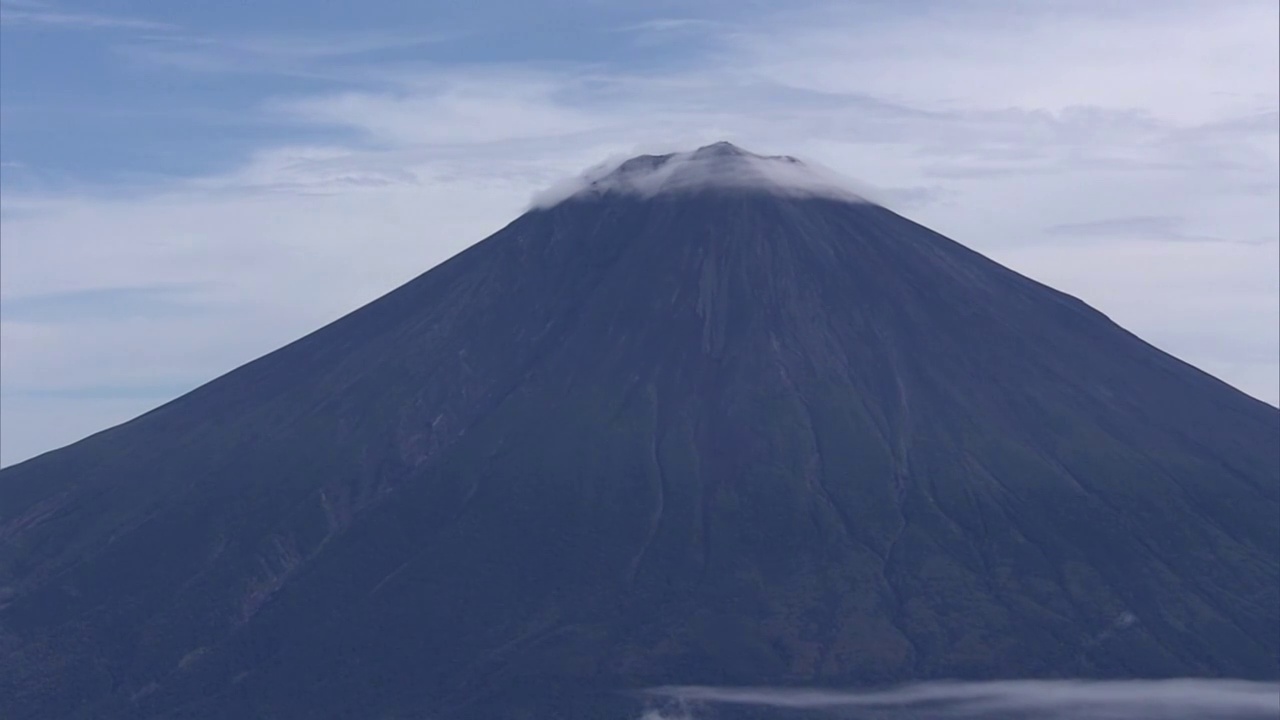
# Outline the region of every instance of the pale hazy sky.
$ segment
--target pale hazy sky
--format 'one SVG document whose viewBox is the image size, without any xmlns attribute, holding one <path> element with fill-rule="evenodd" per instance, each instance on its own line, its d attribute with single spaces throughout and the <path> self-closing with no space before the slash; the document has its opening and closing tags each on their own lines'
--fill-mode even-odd
<svg viewBox="0 0 1280 720">
<path fill-rule="evenodd" d="M 1280 401 L 1280 15 L 1276 0 L 977 0 L 748 2 L 579 0 L 452 3 L 76 1 L 0 0 L 0 463 L 9 464 L 130 418 L 356 308 L 502 226 L 527 206 L 534 193 L 611 155 L 731 140 L 753 151 L 807 156 L 875 188 L 891 207 L 1038 280 L 1078 296 L 1149 341 L 1271 403 Z"/>
</svg>

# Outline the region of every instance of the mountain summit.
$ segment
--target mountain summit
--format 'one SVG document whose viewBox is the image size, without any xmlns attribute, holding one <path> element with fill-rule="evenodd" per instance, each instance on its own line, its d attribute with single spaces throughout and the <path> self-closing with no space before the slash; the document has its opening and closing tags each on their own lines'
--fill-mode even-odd
<svg viewBox="0 0 1280 720">
<path fill-rule="evenodd" d="M 813 184 L 760 180 L 804 164 L 716 144 L 687 154 L 635 158 L 578 183 L 447 262 L 344 318 L 128 423 L 0 472 L 0 711 L 5 718 L 626 718 L 640 688 L 671 684 L 864 686 L 927 678 L 1235 676 L 1276 679 L 1280 664 L 1280 412 L 1144 343 L 1080 301 L 1034 282 L 880 206 Z"/>
<path fill-rule="evenodd" d="M 538 196 L 535 203 L 546 208 L 570 198 L 596 197 L 608 194 L 627 194 L 642 197 L 722 192 L 759 191 L 788 196 L 826 197 L 854 202 L 866 202 L 853 188 L 851 181 L 828 170 L 789 156 L 768 156 L 752 153 L 727 142 L 718 142 L 692 151 L 634 157 L 621 162 L 605 163 Z"/>
</svg>

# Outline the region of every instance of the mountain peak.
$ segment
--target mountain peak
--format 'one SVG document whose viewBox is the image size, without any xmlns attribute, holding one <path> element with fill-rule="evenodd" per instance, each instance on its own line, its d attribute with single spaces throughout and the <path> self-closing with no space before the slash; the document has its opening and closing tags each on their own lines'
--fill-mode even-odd
<svg viewBox="0 0 1280 720">
<path fill-rule="evenodd" d="M 464 252 L 346 317 L 130 422 L 0 472 L 0 717 L 154 720 L 252 717 L 566 718 L 647 718 L 643 687 L 704 685 L 857 687 L 943 677 L 1280 676 L 1280 412 L 1147 345 L 1080 301 L 1034 282 L 879 205 L 811 198 L 835 192 L 807 164 L 719 143 L 683 153 L 635 157 L 577 183 L 571 194 L 602 196 L 524 215 Z M 696 193 L 638 202 L 614 193 Z"/>
<path fill-rule="evenodd" d="M 719 141 L 699 148 L 692 153 L 693 157 L 726 156 L 758 156 L 737 146 L 730 142 L 726 141 Z"/>
<path fill-rule="evenodd" d="M 853 182 L 828 169 L 790 156 L 757 154 L 726 141 L 720 141 L 693 150 L 656 155 L 648 154 L 602 163 L 567 181 L 560 183 L 535 197 L 534 206 L 548 208 L 571 198 L 597 197 L 615 193 L 648 198 L 661 195 L 732 191 L 762 192 L 788 196 L 817 196 L 852 202 L 868 202 L 855 188 Z"/>
</svg>

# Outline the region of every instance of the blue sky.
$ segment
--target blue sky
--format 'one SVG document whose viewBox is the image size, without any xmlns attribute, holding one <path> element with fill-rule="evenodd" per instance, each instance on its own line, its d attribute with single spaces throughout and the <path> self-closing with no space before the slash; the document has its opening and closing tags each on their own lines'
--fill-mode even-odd
<svg viewBox="0 0 1280 720">
<path fill-rule="evenodd" d="M 607 157 L 730 139 L 753 150 L 809 157 L 875 188 L 887 204 L 1024 273 L 1081 297 L 1146 339 L 1270 402 L 1280 401 L 1280 149 L 1278 12 L 1275 0 L 1084 0 L 912 2 L 624 2 L 614 0 L 448 3 L 358 2 L 174 2 L 0 0 L 0 464 L 9 464 L 129 418 L 347 312 L 475 242 L 523 211 L 533 193 Z"/>
</svg>

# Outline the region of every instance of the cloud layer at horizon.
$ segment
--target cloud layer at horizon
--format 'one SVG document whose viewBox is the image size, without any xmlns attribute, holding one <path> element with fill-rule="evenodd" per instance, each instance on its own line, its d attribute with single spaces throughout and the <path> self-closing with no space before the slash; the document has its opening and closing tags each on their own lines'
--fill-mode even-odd
<svg viewBox="0 0 1280 720">
<path fill-rule="evenodd" d="M 1081 718 L 1101 720 L 1262 720 L 1280 715 L 1280 683 L 1226 679 L 1178 678 L 1173 679 L 1104 681 L 1084 680 L 933 681 L 880 690 L 843 690 L 828 688 L 712 687 L 686 686 L 655 688 L 648 695 L 672 701 L 677 706 L 669 711 L 653 710 L 640 720 L 694 720 L 697 707 L 734 705 L 785 711 L 808 711 L 810 717 L 839 717 L 851 720 L 889 720 L 896 718 L 919 720 L 1077 720 Z"/>
<path fill-rule="evenodd" d="M 537 6 L 489 2 L 445 12 L 376 3 L 311 12 L 275 5 L 249 16 L 147 1 L 111 5 L 0 0 L 0 111 L 4 132 L 0 173 L 0 464 L 6 465 L 136 415 L 354 309 L 491 233 L 523 210 L 534 194 L 605 159 L 730 140 L 756 152 L 813 158 L 876 189 L 876 199 L 1017 270 L 1084 299 L 1145 339 L 1268 402 L 1280 402 L 1280 52 L 1276 32 L 1280 8 L 1267 0 L 1094 2 L 1059 0 L 1011 7 L 991 0 L 836 3 L 655 3 L 641 10 L 595 0 L 550 0 Z"/>
</svg>

